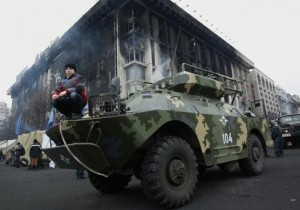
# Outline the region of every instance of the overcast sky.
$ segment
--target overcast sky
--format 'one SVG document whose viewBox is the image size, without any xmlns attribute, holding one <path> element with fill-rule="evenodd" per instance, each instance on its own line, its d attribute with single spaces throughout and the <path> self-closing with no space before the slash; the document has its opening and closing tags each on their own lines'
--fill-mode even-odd
<svg viewBox="0 0 300 210">
<path fill-rule="evenodd" d="M 34 62 L 36 55 L 46 49 L 55 38 L 60 37 L 84 14 L 98 1 L 96 0 L 13 0 L 0 0 L 0 25 L 1 29 L 0 38 L 0 64 L 1 68 L 0 85 L 0 101 L 6 101 L 11 108 L 11 101 L 10 96 L 7 96 L 7 90 L 13 85 L 16 80 L 16 76 L 27 66 L 31 66 Z"/>
<path fill-rule="evenodd" d="M 297 0 L 172 0 L 191 14 L 255 63 L 256 67 L 263 72 L 289 93 L 300 95 L 299 85 L 300 73 L 297 63 L 300 58 L 300 53 L 297 53 L 300 48 L 300 2 Z M 1 29 L 0 38 L 0 62 L 1 66 L 0 89 L 0 101 L 6 101 L 11 108 L 11 103 L 10 96 L 6 95 L 7 91 L 13 84 L 16 80 L 16 76 L 27 66 L 31 66 L 37 54 L 44 50 L 56 37 L 60 36 L 66 31 L 92 6 L 98 1 L 96 0 L 25 0 L 0 0 L 0 25 Z"/>
<path fill-rule="evenodd" d="M 217 34 L 232 45 L 239 51 L 254 62 L 256 68 L 257 68 L 273 80 L 278 85 L 285 89 L 288 93 L 300 95 L 299 83 L 300 75 L 300 71 L 298 62 L 300 59 L 300 29 L 299 25 L 300 21 L 300 2 L 296 0 L 173 0 L 179 5 L 193 15 Z"/>
</svg>

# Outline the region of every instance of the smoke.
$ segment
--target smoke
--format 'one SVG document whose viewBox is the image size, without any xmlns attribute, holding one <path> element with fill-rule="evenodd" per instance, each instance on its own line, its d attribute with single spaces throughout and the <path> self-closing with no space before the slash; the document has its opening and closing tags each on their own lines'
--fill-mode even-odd
<svg viewBox="0 0 300 210">
<path fill-rule="evenodd" d="M 169 56 L 163 63 L 156 68 L 152 75 L 152 82 L 154 83 L 168 76 L 169 76 L 169 71 L 171 63 L 171 59 Z"/>
</svg>

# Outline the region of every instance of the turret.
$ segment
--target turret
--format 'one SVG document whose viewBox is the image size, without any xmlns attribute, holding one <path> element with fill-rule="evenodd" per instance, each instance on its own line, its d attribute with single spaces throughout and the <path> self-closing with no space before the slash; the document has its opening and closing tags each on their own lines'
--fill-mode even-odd
<svg viewBox="0 0 300 210">
<path fill-rule="evenodd" d="M 159 89 L 165 89 L 173 91 L 195 95 L 204 96 L 210 98 L 219 99 L 226 95 L 232 95 L 240 92 L 239 88 L 240 88 L 238 81 L 220 74 L 188 65 L 189 64 L 183 64 L 183 71 L 175 75 L 161 80 L 153 84 L 150 88 Z M 190 68 L 196 69 L 197 74 L 186 71 L 186 65 Z"/>
<path fill-rule="evenodd" d="M 185 71 L 179 73 L 172 77 L 167 78 L 159 81 L 152 86 L 153 88 L 157 88 L 171 90 L 177 92 L 185 93 L 193 95 L 199 95 L 217 99 L 221 98 L 224 92 L 224 87 L 223 83 L 220 82 L 213 79 L 198 75 Z"/>
</svg>

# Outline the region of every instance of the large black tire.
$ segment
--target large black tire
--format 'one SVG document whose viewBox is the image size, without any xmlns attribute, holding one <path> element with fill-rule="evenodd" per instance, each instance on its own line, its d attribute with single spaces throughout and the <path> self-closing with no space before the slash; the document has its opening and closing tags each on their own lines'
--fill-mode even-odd
<svg viewBox="0 0 300 210">
<path fill-rule="evenodd" d="M 254 176 L 262 173 L 264 168 L 264 164 L 265 156 L 262 145 L 258 137 L 254 134 L 250 134 L 248 138 L 247 147 L 247 151 L 248 155 L 246 158 L 239 160 L 239 166 L 242 171 L 247 175 Z"/>
<path fill-rule="evenodd" d="M 131 175 L 112 175 L 106 178 L 107 177 L 100 176 L 93 173 L 89 173 L 88 176 L 91 183 L 96 189 L 103 193 L 111 193 L 120 191 L 124 189 L 128 184 L 131 178 Z"/>
<path fill-rule="evenodd" d="M 26 158 L 22 158 L 21 157 L 20 162 L 23 167 L 25 167 L 29 166 L 29 162 Z"/>
<path fill-rule="evenodd" d="M 198 171 L 197 170 L 197 164 L 194 152 L 187 142 L 175 136 L 165 136 L 154 144 L 147 152 L 141 167 L 141 180 L 144 191 L 148 199 L 166 208 L 176 208 L 187 203 L 193 195 L 194 191 L 196 187 Z"/>
</svg>

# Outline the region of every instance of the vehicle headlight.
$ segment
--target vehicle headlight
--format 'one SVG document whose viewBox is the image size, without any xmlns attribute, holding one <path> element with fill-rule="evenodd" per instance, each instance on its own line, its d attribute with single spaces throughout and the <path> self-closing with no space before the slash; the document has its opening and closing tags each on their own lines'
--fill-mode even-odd
<svg viewBox="0 0 300 210">
<path fill-rule="evenodd" d="M 161 84 L 161 88 L 164 88 L 162 89 L 166 88 L 166 82 L 162 82 Z"/>
</svg>

